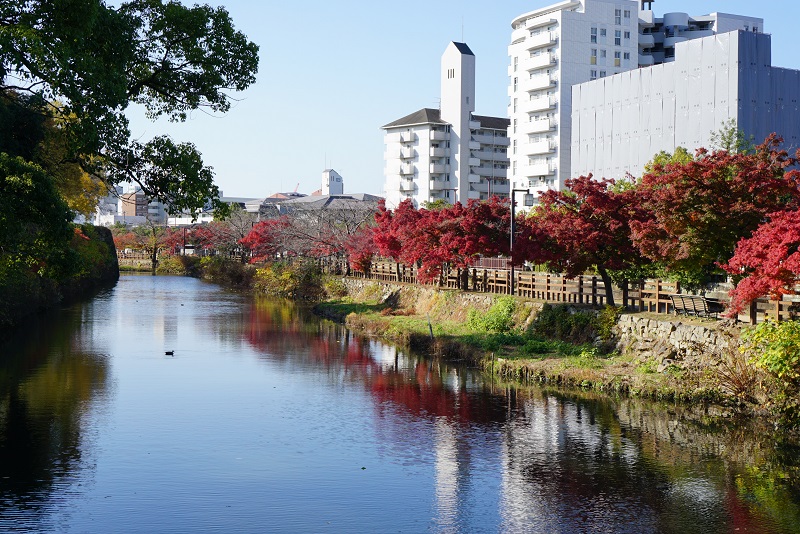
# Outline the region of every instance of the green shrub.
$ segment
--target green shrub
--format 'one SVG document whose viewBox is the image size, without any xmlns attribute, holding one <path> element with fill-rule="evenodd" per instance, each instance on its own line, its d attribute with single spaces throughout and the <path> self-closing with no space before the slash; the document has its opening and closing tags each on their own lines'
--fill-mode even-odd
<svg viewBox="0 0 800 534">
<path fill-rule="evenodd" d="M 535 337 L 554 339 L 576 343 L 585 343 L 592 342 L 597 335 L 594 324 L 595 317 L 593 312 L 576 311 L 565 305 L 552 305 L 545 303 L 528 331 Z"/>
<path fill-rule="evenodd" d="M 607 342 L 611 341 L 613 337 L 613 330 L 616 325 L 623 310 L 623 307 L 606 305 L 594 318 L 594 324 L 596 332 L 602 341 Z"/>
<path fill-rule="evenodd" d="M 485 314 L 481 314 L 473 309 L 469 310 L 467 321 L 470 327 L 475 330 L 481 332 L 490 332 L 503 333 L 511 331 L 513 327 L 513 316 L 516 306 L 516 300 L 512 297 L 502 297 L 497 300 Z"/>
<path fill-rule="evenodd" d="M 772 405 L 777 411 L 783 423 L 792 426 L 800 426 L 800 322 L 790 321 L 779 323 L 768 321 L 742 333 L 742 350 L 751 356 L 751 362 L 768 373 L 774 379 L 772 386 L 775 390 L 772 396 Z"/>
<path fill-rule="evenodd" d="M 254 289 L 267 294 L 297 299 L 314 300 L 320 299 L 324 294 L 321 271 L 316 264 L 309 262 L 299 262 L 290 264 L 277 262 L 256 270 L 253 282 Z"/>
<path fill-rule="evenodd" d="M 248 288 L 252 286 L 255 269 L 251 266 L 232 259 L 225 258 L 221 256 L 207 256 L 200 259 L 200 266 L 201 274 L 203 278 L 227 287 L 240 288 Z"/>
<path fill-rule="evenodd" d="M 162 257 L 159 261 L 157 269 L 157 274 L 171 274 L 176 275 L 199 276 L 201 259 L 191 255 L 187 256 L 181 255 L 171 255 Z"/>
<path fill-rule="evenodd" d="M 348 291 L 347 288 L 341 279 L 329 277 L 325 279 L 323 286 L 325 292 L 329 298 L 342 298 L 348 295 Z"/>
</svg>

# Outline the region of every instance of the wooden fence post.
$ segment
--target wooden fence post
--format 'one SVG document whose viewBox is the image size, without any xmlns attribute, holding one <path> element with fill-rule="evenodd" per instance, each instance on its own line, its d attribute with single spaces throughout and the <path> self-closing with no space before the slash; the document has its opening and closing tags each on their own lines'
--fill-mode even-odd
<svg viewBox="0 0 800 534">
<path fill-rule="evenodd" d="M 629 309 L 628 302 L 628 280 L 623 280 L 622 285 L 621 283 L 622 295 L 622 306 L 625 310 Z"/>
<path fill-rule="evenodd" d="M 592 276 L 592 305 L 597 305 L 597 280 L 596 276 Z"/>
</svg>

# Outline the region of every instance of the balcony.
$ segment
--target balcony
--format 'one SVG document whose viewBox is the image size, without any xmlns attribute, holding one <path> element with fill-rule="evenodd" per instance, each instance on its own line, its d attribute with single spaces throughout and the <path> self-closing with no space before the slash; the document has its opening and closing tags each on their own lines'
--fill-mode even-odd
<svg viewBox="0 0 800 534">
<path fill-rule="evenodd" d="M 551 140 L 546 140 L 542 141 L 524 144 L 521 148 L 522 154 L 529 155 L 547 154 L 551 153 L 555 151 L 556 145 L 555 141 Z"/>
<path fill-rule="evenodd" d="M 470 120 L 468 124 L 468 127 L 471 129 L 479 129 L 481 128 L 481 124 L 479 121 L 471 120 Z"/>
<path fill-rule="evenodd" d="M 639 48 L 652 48 L 655 44 L 655 37 L 651 34 L 639 34 L 638 39 L 638 44 Z"/>
<path fill-rule="evenodd" d="M 417 152 L 413 148 L 407 147 L 403 147 L 402 149 L 401 147 L 400 155 L 401 159 L 412 159 L 417 156 Z"/>
<path fill-rule="evenodd" d="M 441 191 L 451 189 L 449 180 L 431 179 L 429 182 L 429 187 L 431 191 Z"/>
<path fill-rule="evenodd" d="M 528 80 L 524 80 L 525 90 L 530 91 L 546 89 L 550 88 L 555 87 L 557 83 L 556 79 L 549 74 L 544 74 L 533 77 Z"/>
<path fill-rule="evenodd" d="M 486 167 L 476 167 L 472 168 L 471 172 L 481 177 L 487 178 L 502 179 L 506 179 L 508 170 L 504 168 L 497 168 L 490 166 Z"/>
<path fill-rule="evenodd" d="M 400 191 L 405 192 L 413 192 L 415 188 L 413 180 L 401 179 L 400 182 Z"/>
<path fill-rule="evenodd" d="M 523 101 L 519 106 L 521 111 L 527 113 L 543 111 L 556 108 L 556 98 L 552 96 L 542 96 L 527 101 Z"/>
<path fill-rule="evenodd" d="M 534 120 L 526 123 L 522 123 L 519 127 L 520 131 L 524 134 L 545 133 L 554 130 L 557 122 L 553 119 L 547 118 L 545 119 Z"/>
<path fill-rule="evenodd" d="M 479 144 L 478 148 L 480 148 L 480 144 L 498 146 L 509 146 L 509 140 L 507 136 L 499 135 L 473 134 L 470 141 L 474 141 Z"/>
<path fill-rule="evenodd" d="M 442 174 L 450 172 L 450 165 L 431 163 L 430 166 L 430 174 Z"/>
<path fill-rule="evenodd" d="M 549 163 L 540 163 L 521 167 L 519 175 L 529 177 L 548 176 L 555 174 L 555 167 L 550 165 Z"/>
<path fill-rule="evenodd" d="M 415 133 L 413 132 L 401 132 L 400 135 L 400 143 L 412 143 L 416 141 L 417 137 Z"/>
<path fill-rule="evenodd" d="M 681 36 L 667 36 L 664 41 L 664 48 L 674 48 L 675 44 L 679 42 L 683 42 L 688 40 L 687 37 Z"/>
<path fill-rule="evenodd" d="M 482 160 L 499 161 L 505 161 L 507 158 L 507 151 L 496 152 L 489 150 L 482 150 L 478 151 L 472 152 L 471 156 Z"/>
<path fill-rule="evenodd" d="M 431 147 L 430 152 L 430 157 L 446 157 L 450 155 L 450 149 L 448 148 L 435 147 Z"/>
<path fill-rule="evenodd" d="M 525 48 L 528 50 L 532 50 L 550 46 L 556 44 L 558 41 L 558 37 L 556 32 L 549 32 L 545 31 L 537 35 L 529 36 L 525 42 Z"/>
<path fill-rule="evenodd" d="M 449 139 L 449 133 L 444 131 L 436 130 L 432 130 L 430 133 L 430 139 L 436 141 L 444 141 Z"/>
<path fill-rule="evenodd" d="M 477 150 L 481 148 L 481 146 L 480 142 L 473 139 L 472 138 L 469 142 L 469 149 L 472 150 Z"/>
<path fill-rule="evenodd" d="M 413 165 L 407 164 L 402 164 L 400 167 L 400 174 L 406 176 L 413 176 L 415 173 L 415 169 Z"/>
<path fill-rule="evenodd" d="M 480 182 L 481 178 L 481 176 L 477 174 L 471 173 L 468 176 L 468 181 L 471 183 L 476 183 Z"/>
<path fill-rule="evenodd" d="M 468 199 L 471 199 L 480 200 L 481 196 L 480 192 L 478 191 L 472 191 L 472 190 L 468 192 Z"/>
<path fill-rule="evenodd" d="M 480 158 L 474 157 L 470 157 L 468 163 L 468 165 L 473 167 L 475 166 L 479 166 L 481 162 Z"/>
<path fill-rule="evenodd" d="M 548 53 L 543 53 L 536 56 L 525 58 L 521 63 L 521 68 L 526 71 L 529 71 L 553 66 L 557 64 L 557 58 Z"/>
<path fill-rule="evenodd" d="M 654 65 L 655 61 L 653 55 L 647 54 L 639 54 L 638 59 L 639 66 L 643 67 L 650 66 Z"/>
</svg>

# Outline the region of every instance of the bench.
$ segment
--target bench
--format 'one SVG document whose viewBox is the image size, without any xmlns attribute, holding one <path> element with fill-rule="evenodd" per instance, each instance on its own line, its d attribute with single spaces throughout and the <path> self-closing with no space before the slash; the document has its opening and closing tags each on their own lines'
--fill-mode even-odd
<svg viewBox="0 0 800 534">
<path fill-rule="evenodd" d="M 682 315 L 689 315 L 716 318 L 725 308 L 724 304 L 716 299 L 711 299 L 701 296 L 694 295 L 672 294 L 670 296 L 675 314 Z"/>
</svg>

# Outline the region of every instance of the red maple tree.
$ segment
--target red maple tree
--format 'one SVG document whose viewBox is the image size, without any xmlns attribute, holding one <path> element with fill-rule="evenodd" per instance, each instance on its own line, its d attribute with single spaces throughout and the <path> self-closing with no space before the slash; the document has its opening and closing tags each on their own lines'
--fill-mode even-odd
<svg viewBox="0 0 800 534">
<path fill-rule="evenodd" d="M 248 234 L 239 240 L 239 244 L 241 244 L 245 250 L 249 250 L 251 255 L 251 263 L 263 261 L 275 258 L 277 254 L 283 251 L 284 239 L 284 232 L 290 223 L 286 217 L 278 217 L 269 219 L 256 223 Z"/>
<path fill-rule="evenodd" d="M 761 223 L 767 214 L 798 206 L 800 173 L 786 169 L 799 161 L 780 149 L 782 140 L 773 134 L 752 153 L 709 152 L 700 148 L 694 161 L 655 166 L 652 172 L 645 175 L 636 190 L 642 206 L 653 216 L 631 222 L 633 241 L 645 256 L 664 265 L 667 270 L 687 280 L 701 280 L 709 270 L 731 258 L 737 242 L 752 233 Z"/>
<path fill-rule="evenodd" d="M 731 292 L 730 315 L 735 316 L 748 304 L 757 298 L 768 295 L 778 300 L 783 294 L 793 293 L 800 275 L 800 212 L 792 210 L 774 213 L 769 216 L 769 221 L 761 225 L 750 237 L 740 240 L 730 261 L 722 266 L 726 271 L 735 277 L 744 276 Z"/>
<path fill-rule="evenodd" d="M 540 205 L 530 216 L 519 221 L 520 235 L 515 237 L 515 261 L 526 260 L 547 265 L 550 269 L 570 277 L 578 276 L 594 266 L 605 283 L 607 304 L 614 305 L 613 286 L 610 271 L 634 268 L 642 263 L 643 259 L 631 239 L 630 225 L 632 221 L 640 221 L 646 219 L 645 213 L 639 206 L 633 189 L 614 190 L 615 180 L 594 180 L 591 174 L 566 181 L 567 191 L 547 191 L 540 196 Z"/>
</svg>

